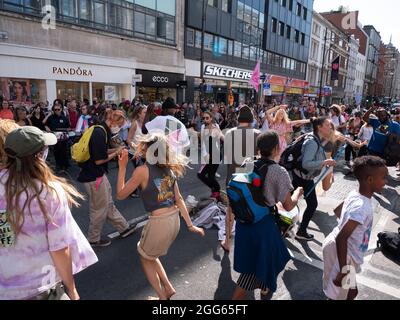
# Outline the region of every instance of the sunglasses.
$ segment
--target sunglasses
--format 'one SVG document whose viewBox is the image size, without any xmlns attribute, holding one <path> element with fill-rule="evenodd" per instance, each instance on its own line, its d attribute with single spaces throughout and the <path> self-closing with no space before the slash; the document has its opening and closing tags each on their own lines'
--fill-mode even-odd
<svg viewBox="0 0 400 320">
<path fill-rule="evenodd" d="M 61 111 L 61 109 L 54 109 L 54 111 Z"/>
</svg>

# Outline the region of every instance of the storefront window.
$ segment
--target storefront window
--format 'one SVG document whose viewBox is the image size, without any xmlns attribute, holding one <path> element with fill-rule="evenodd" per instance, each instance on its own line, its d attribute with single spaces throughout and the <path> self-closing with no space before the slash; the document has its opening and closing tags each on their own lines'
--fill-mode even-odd
<svg viewBox="0 0 400 320">
<path fill-rule="evenodd" d="M 153 102 L 160 102 L 165 101 L 166 98 L 171 97 L 176 101 L 176 89 L 169 88 L 149 87 L 138 87 L 138 93 L 137 97 L 141 100 L 146 104 L 149 104 Z"/>
<path fill-rule="evenodd" d="M 62 81 L 58 81 L 56 82 L 57 94 L 57 98 L 62 100 L 66 100 L 71 98 L 75 98 L 79 101 L 83 101 L 83 99 L 89 99 L 89 83 L 83 82 Z"/>
<path fill-rule="evenodd" d="M 6 99 L 13 102 L 14 105 L 29 105 L 34 104 L 38 102 L 42 102 L 46 101 L 46 85 L 45 80 L 27 79 L 5 78 L 0 78 L 0 96 L 2 96 Z"/>
</svg>

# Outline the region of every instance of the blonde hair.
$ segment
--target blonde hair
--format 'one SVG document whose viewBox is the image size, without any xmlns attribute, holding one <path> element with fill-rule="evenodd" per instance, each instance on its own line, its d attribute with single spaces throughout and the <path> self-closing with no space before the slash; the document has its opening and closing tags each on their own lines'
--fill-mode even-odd
<svg viewBox="0 0 400 320">
<path fill-rule="evenodd" d="M 14 130 L 20 127 L 15 121 L 6 119 L 0 119 L 0 169 L 6 165 L 7 160 L 7 156 L 4 150 L 4 145 L 7 135 Z"/>
<path fill-rule="evenodd" d="M 11 157 L 7 157 L 6 169 L 8 170 L 8 177 L 6 181 L 0 181 L 5 187 L 5 195 L 7 206 L 7 212 L 10 212 L 9 221 L 16 235 L 20 233 L 24 223 L 25 218 L 28 213 L 32 216 L 31 205 L 33 200 L 37 199 L 39 206 L 46 221 L 52 222 L 47 213 L 48 209 L 45 205 L 45 200 L 41 194 L 46 190 L 57 196 L 60 201 L 61 199 L 54 186 L 54 183 L 58 183 L 64 191 L 69 206 L 74 206 L 79 207 L 78 199 L 83 200 L 84 198 L 77 190 L 64 179 L 54 175 L 44 160 L 43 160 L 35 154 L 20 159 L 21 161 L 21 170 L 17 171 L 17 160 Z M 25 201 L 22 206 L 20 204 L 21 196 Z M 31 196 L 28 195 L 33 192 Z"/>
<path fill-rule="evenodd" d="M 144 135 L 138 138 L 138 143 L 136 147 L 135 157 L 145 157 L 147 162 L 154 163 L 161 168 L 166 168 L 172 171 L 174 175 L 178 178 L 183 177 L 185 173 L 188 166 L 189 160 L 185 155 L 179 154 L 172 149 L 170 145 L 171 143 L 166 135 L 161 133 L 153 133 Z M 155 153 L 149 152 L 148 153 L 148 149 L 157 142 Z M 160 163 L 159 160 L 161 159 L 165 160 L 165 163 Z"/>
<path fill-rule="evenodd" d="M 289 121 L 288 115 L 285 110 L 281 109 L 279 109 L 276 113 L 274 118 L 273 120 L 274 124 L 278 124 L 278 116 L 281 114 L 283 114 L 282 123 L 283 121 L 285 125 L 289 125 L 290 123 L 290 119 Z"/>
</svg>

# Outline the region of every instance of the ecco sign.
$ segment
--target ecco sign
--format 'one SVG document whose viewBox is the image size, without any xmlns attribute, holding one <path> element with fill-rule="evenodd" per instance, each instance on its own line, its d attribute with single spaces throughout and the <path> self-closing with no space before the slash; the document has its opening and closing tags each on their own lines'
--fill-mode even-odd
<svg viewBox="0 0 400 320">
<path fill-rule="evenodd" d="M 230 68 L 227 68 L 210 65 L 205 66 L 204 74 L 205 76 L 218 77 L 223 78 L 227 78 L 241 80 L 250 80 L 253 72 L 249 72 Z"/>
<path fill-rule="evenodd" d="M 156 83 L 168 83 L 169 81 L 168 77 L 158 76 L 153 76 L 152 81 Z"/>
</svg>

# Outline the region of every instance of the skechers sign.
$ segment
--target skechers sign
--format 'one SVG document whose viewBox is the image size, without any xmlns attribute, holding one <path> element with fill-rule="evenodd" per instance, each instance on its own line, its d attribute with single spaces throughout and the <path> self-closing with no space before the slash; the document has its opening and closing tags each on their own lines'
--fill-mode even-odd
<svg viewBox="0 0 400 320">
<path fill-rule="evenodd" d="M 244 71 L 236 69 L 221 67 L 210 65 L 205 66 L 204 75 L 206 76 L 224 78 L 234 79 L 239 80 L 250 80 L 252 75 L 252 72 Z"/>
</svg>

